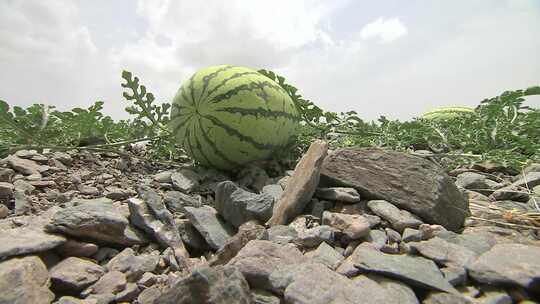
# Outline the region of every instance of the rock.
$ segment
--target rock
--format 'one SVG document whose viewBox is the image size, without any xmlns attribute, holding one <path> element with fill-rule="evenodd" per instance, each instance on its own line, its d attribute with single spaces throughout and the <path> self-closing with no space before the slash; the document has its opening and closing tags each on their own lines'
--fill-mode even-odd
<svg viewBox="0 0 540 304">
<path fill-rule="evenodd" d="M 172 173 L 170 178 L 174 189 L 180 191 L 184 193 L 190 193 L 196 189 L 199 185 L 200 178 L 197 173 L 191 170 L 187 169 L 182 169 Z"/>
<path fill-rule="evenodd" d="M 526 173 L 517 180 L 513 182 L 511 186 L 516 187 L 521 187 L 531 189 L 539 185 L 540 185 L 540 171 L 531 171 Z"/>
<path fill-rule="evenodd" d="M 40 165 L 33 161 L 28 159 L 24 159 L 13 155 L 11 155 L 6 158 L 8 163 L 11 168 L 20 173 L 26 175 L 38 175 L 42 172 L 48 169 L 48 167 Z"/>
<path fill-rule="evenodd" d="M 138 285 L 145 287 L 149 287 L 157 283 L 158 281 L 158 275 L 154 274 L 150 272 L 145 272 L 142 276 L 137 282 Z"/>
<path fill-rule="evenodd" d="M 0 168 L 0 182 L 4 182 L 9 183 L 12 181 L 12 176 L 14 175 L 14 171 L 12 169 L 8 168 Z"/>
<path fill-rule="evenodd" d="M 473 190 L 485 195 L 489 195 L 493 192 L 491 187 L 495 186 L 493 181 L 489 180 L 485 175 L 473 172 L 465 172 L 457 175 L 455 184 L 459 187 L 466 189 Z"/>
<path fill-rule="evenodd" d="M 173 250 L 178 263 L 183 267 L 188 267 L 189 254 L 184 245 L 178 229 L 172 215 L 165 206 L 160 196 L 154 191 L 148 188 L 141 190 L 140 195 L 142 199 L 134 198 L 129 199 L 128 203 L 130 211 L 130 220 L 135 226 L 150 234 L 164 247 L 171 247 Z"/>
<path fill-rule="evenodd" d="M 185 194 L 179 191 L 169 191 L 164 194 L 163 200 L 168 210 L 172 212 L 184 213 L 184 206 L 195 207 L 197 208 L 202 206 L 202 199 L 199 195 L 195 196 Z"/>
<path fill-rule="evenodd" d="M 449 284 L 447 280 L 442 275 L 437 266 L 430 260 L 420 257 L 401 255 L 394 255 L 386 254 L 365 246 L 359 246 L 358 248 L 350 258 L 353 258 L 354 266 L 362 271 L 368 272 L 372 272 L 383 275 L 390 278 L 395 278 L 411 285 L 423 288 L 448 292 L 451 293 L 457 293 L 453 286 Z"/>
<path fill-rule="evenodd" d="M 161 294 L 161 290 L 156 286 L 152 286 L 152 287 L 145 289 L 141 292 L 137 298 L 138 303 L 141 304 L 150 304 L 159 303 L 155 301 L 159 298 Z"/>
<path fill-rule="evenodd" d="M 105 197 L 109 198 L 115 201 L 125 200 L 135 194 L 135 192 L 131 190 L 128 190 L 117 187 L 110 186 L 105 188 L 105 194 L 104 192 Z"/>
<path fill-rule="evenodd" d="M 492 285 L 517 285 L 536 293 L 540 292 L 540 265 L 538 262 L 539 247 L 519 244 L 497 244 L 488 251 L 484 253 L 473 262 L 466 267 L 471 277 L 479 282 Z"/>
<path fill-rule="evenodd" d="M 18 227 L 20 228 L 8 229 L 0 233 L 0 260 L 4 259 L 11 256 L 20 255 L 24 255 L 43 252 L 54 248 L 66 242 L 66 238 L 59 235 L 49 234 L 44 232 L 37 227 Z"/>
<path fill-rule="evenodd" d="M 153 272 L 156 268 L 158 264 L 159 260 L 159 255 L 155 254 L 148 254 L 136 256 L 132 248 L 126 248 L 107 263 L 106 268 L 110 271 L 118 271 L 126 274 L 127 278 L 130 282 L 138 280 L 145 272 Z"/>
<path fill-rule="evenodd" d="M 74 293 L 78 293 L 98 280 L 102 276 L 104 275 L 105 271 L 102 267 L 88 260 L 75 257 L 69 257 L 52 267 L 50 274 L 52 281 L 52 285 L 53 289 L 65 292 Z"/>
<path fill-rule="evenodd" d="M 371 230 L 366 238 L 366 241 L 372 243 L 375 248 L 380 249 L 388 242 L 388 238 L 386 233 L 380 230 Z"/>
<path fill-rule="evenodd" d="M 0 296 L 0 303 L 7 303 L 21 304 L 25 303 L 40 304 L 47 304 L 52 302 L 55 296 L 49 289 L 49 275 L 46 266 L 38 256 L 27 256 L 20 258 L 14 258 L 0 262 Z"/>
<path fill-rule="evenodd" d="M 335 213 L 324 211 L 322 218 L 322 223 L 337 229 L 347 236 L 350 240 L 354 240 L 362 238 L 368 235 L 370 230 L 370 223 L 366 218 L 361 215 L 351 215 L 347 214 Z"/>
<path fill-rule="evenodd" d="M 70 239 L 64 243 L 56 248 L 56 252 L 62 256 L 67 257 L 73 256 L 76 257 L 90 257 L 97 253 L 99 248 L 96 244 L 85 242 L 78 241 Z"/>
<path fill-rule="evenodd" d="M 266 185 L 263 187 L 261 192 L 270 195 L 274 200 L 274 202 L 277 202 L 281 197 L 284 191 L 281 185 L 275 184 L 268 184 L 270 185 Z"/>
<path fill-rule="evenodd" d="M 284 225 L 278 225 L 270 227 L 266 231 L 268 240 L 277 244 L 279 244 L 283 245 L 292 241 L 298 237 L 298 234 L 297 230 L 292 227 Z"/>
<path fill-rule="evenodd" d="M 229 238 L 233 236 L 233 228 L 226 223 L 223 222 L 217 215 L 217 211 L 213 208 L 209 206 L 203 206 L 199 208 L 189 207 L 185 207 L 186 216 L 207 242 L 210 246 L 212 248 L 217 250 L 224 245 Z"/>
<path fill-rule="evenodd" d="M 46 227 L 47 231 L 64 233 L 71 236 L 83 238 L 89 238 L 98 242 L 102 242 L 126 246 L 146 243 L 146 240 L 141 233 L 129 225 L 127 218 L 122 215 L 111 204 L 97 203 L 85 203 L 66 208 L 59 211 L 54 214 L 50 223 Z"/>
<path fill-rule="evenodd" d="M 269 177 L 265 170 L 257 166 L 252 164 L 247 164 L 237 175 L 237 181 L 240 186 L 250 189 L 256 192 L 261 192 L 264 186 L 268 183 Z"/>
<path fill-rule="evenodd" d="M 126 276 L 124 273 L 117 271 L 110 271 L 101 276 L 101 278 L 83 292 L 84 296 L 88 296 L 92 294 L 117 294 L 125 288 L 127 283 Z"/>
<path fill-rule="evenodd" d="M 95 255 L 94 254 L 93 258 L 100 263 L 109 260 L 118 254 L 119 252 L 117 249 L 105 247 L 100 247 L 102 248 L 99 248 Z"/>
<path fill-rule="evenodd" d="M 313 304 L 336 303 L 345 304 L 368 303 L 394 303 L 398 300 L 385 293 L 383 289 L 376 283 L 370 286 L 360 285 L 332 271 L 323 265 L 318 263 L 308 262 L 288 265 L 286 267 L 274 270 L 270 278 L 272 284 L 271 289 L 274 293 L 283 294 L 285 303 L 306 304 Z"/>
<path fill-rule="evenodd" d="M 489 197 L 490 201 L 506 201 L 504 200 L 523 202 L 527 202 L 529 198 L 529 194 L 524 190 L 512 185 L 510 185 L 499 189 L 493 192 Z"/>
<path fill-rule="evenodd" d="M 57 152 L 53 152 L 52 157 L 52 158 L 57 160 L 59 161 L 66 166 L 70 167 L 71 166 L 72 166 L 73 159 L 72 159 L 71 155 L 68 154 L 64 152 L 55 151 Z"/>
<path fill-rule="evenodd" d="M 4 205 L 0 203 L 0 219 L 2 219 L 6 218 L 9 214 L 9 209 Z M 1 235 L 0 237 L 1 239 Z"/>
<path fill-rule="evenodd" d="M 462 234 L 457 234 L 452 232 L 446 231 L 442 231 L 440 232 L 436 232 L 433 236 L 443 239 L 448 242 L 464 247 L 478 255 L 482 254 L 492 248 L 497 242 L 494 237 L 488 234 L 483 234 L 471 232 Z"/>
<path fill-rule="evenodd" d="M 234 183 L 230 181 L 224 181 L 217 185 L 215 202 L 214 206 L 220 215 L 228 222 L 237 227 L 251 220 L 257 220 L 265 223 L 272 215 L 272 210 L 274 202 L 273 197 L 267 194 L 256 194 L 243 190 Z"/>
<path fill-rule="evenodd" d="M 347 187 L 332 187 L 328 188 L 317 188 L 315 192 L 314 196 L 318 198 L 327 200 L 343 202 L 344 203 L 349 203 L 353 204 L 354 203 L 360 202 L 360 196 L 357 190 L 353 188 Z"/>
<path fill-rule="evenodd" d="M 22 180 L 17 180 L 13 182 L 14 188 L 14 189 L 22 192 L 26 194 L 30 194 L 36 189 L 33 185 L 26 181 Z"/>
<path fill-rule="evenodd" d="M 275 296 L 271 293 L 263 290 L 252 290 L 251 293 L 251 303 L 254 304 L 279 304 L 281 303 L 279 298 Z"/>
<path fill-rule="evenodd" d="M 396 231 L 390 228 L 386 228 L 384 229 L 389 243 L 400 243 L 401 241 L 401 235 Z"/>
<path fill-rule="evenodd" d="M 435 237 L 426 241 L 416 242 L 409 242 L 409 246 L 425 257 L 430 259 L 439 264 L 447 266 L 453 265 L 463 267 L 474 260 L 478 256 L 475 252 L 470 250 L 465 247 L 446 241 L 443 238 Z"/>
<path fill-rule="evenodd" d="M 466 283 L 467 279 L 467 272 L 465 268 L 464 267 L 456 266 L 452 266 L 452 265 L 447 267 L 441 268 L 441 271 L 448 282 L 454 286 L 458 286 L 463 285 Z"/>
<path fill-rule="evenodd" d="M 237 268 L 244 276 L 252 288 L 270 289 L 271 287 L 269 279 L 270 275 L 274 270 L 290 265 L 294 265 L 307 260 L 298 249 L 290 246 L 279 245 L 269 241 L 259 240 L 252 240 L 245 246 L 239 252 L 228 264 Z"/>
<path fill-rule="evenodd" d="M 25 193 L 17 190 L 14 194 L 15 202 L 14 210 L 16 215 L 21 215 L 30 213 L 31 209 L 31 203 Z"/>
<path fill-rule="evenodd" d="M 358 286 L 360 282 L 359 278 L 363 278 L 362 281 L 365 281 L 365 278 L 369 278 L 379 284 L 379 286 L 383 288 L 385 293 L 389 294 L 393 298 L 396 303 L 409 304 L 418 304 L 419 302 L 413 290 L 407 285 L 399 281 L 392 280 L 385 277 L 372 274 L 369 274 L 365 276 L 359 276 L 352 279 Z M 369 285 L 365 287 L 369 287 Z"/>
<path fill-rule="evenodd" d="M 320 140 L 313 142 L 308 150 L 296 166 L 293 174 L 289 180 L 284 192 L 279 201 L 274 205 L 273 214 L 267 224 L 269 226 L 287 224 L 298 215 L 300 214 L 311 199 L 319 183 L 320 173 L 323 161 L 327 154 L 328 144 Z"/>
<path fill-rule="evenodd" d="M 226 241 L 226 242 L 216 253 L 209 262 L 210 266 L 220 265 L 224 265 L 228 263 L 248 242 L 252 240 L 261 239 L 265 233 L 265 228 L 257 223 L 256 221 L 250 221 L 245 223 L 240 226 L 236 235 Z"/>
<path fill-rule="evenodd" d="M 337 150 L 325 159 L 321 173 L 322 180 L 326 185 L 354 187 L 364 198 L 385 200 L 400 208 L 416 214 L 428 223 L 439 224 L 451 230 L 457 230 L 463 225 L 465 218 L 469 213 L 468 204 L 464 196 L 442 168 L 428 160 L 400 152 L 384 150 L 379 148 L 352 148 Z"/>
<path fill-rule="evenodd" d="M 132 283 L 128 283 L 125 289 L 117 294 L 116 295 L 115 299 L 117 303 L 126 302 L 131 302 L 136 299 L 139 294 L 141 291 L 137 285 L 137 284 Z"/>
<path fill-rule="evenodd" d="M 98 300 L 96 299 L 84 299 L 84 300 L 77 298 L 69 296 L 63 296 L 56 302 L 53 303 L 56 304 L 98 304 Z"/>
<path fill-rule="evenodd" d="M 163 171 L 154 175 L 153 178 L 156 182 L 161 183 L 172 183 L 172 181 L 171 176 L 173 172 L 171 171 Z"/>
<path fill-rule="evenodd" d="M 229 266 L 220 266 L 213 267 L 201 267 L 196 269 L 188 276 L 179 280 L 169 289 L 156 299 L 155 303 L 172 304 L 202 304 L 206 303 L 225 304 L 247 304 L 251 303 L 251 298 L 249 290 L 249 286 L 242 274 L 236 268 Z"/>
<path fill-rule="evenodd" d="M 292 241 L 297 245 L 304 248 L 311 248 L 319 246 L 323 242 L 334 243 L 335 233 L 339 231 L 327 225 L 322 225 L 316 227 L 305 230 L 298 232 L 297 237 Z"/>
<path fill-rule="evenodd" d="M 326 266 L 331 270 L 335 270 L 344 258 L 344 257 L 331 246 L 326 243 L 327 242 L 322 242 L 317 248 L 317 249 L 306 253 L 305 256 L 313 260 Z"/>
<path fill-rule="evenodd" d="M 188 219 L 177 219 L 175 221 L 177 228 L 178 226 L 179 233 L 183 241 L 187 247 L 191 250 L 199 252 L 204 252 L 210 250 L 210 248 L 203 237 L 191 223 Z"/>
<path fill-rule="evenodd" d="M 437 292 L 430 292 L 426 298 L 423 302 L 423 304 L 473 304 L 473 301 L 472 301 L 464 296 L 459 294 L 452 294 Z"/>
<path fill-rule="evenodd" d="M 334 203 L 329 201 L 320 200 L 313 198 L 307 205 L 303 212 L 304 214 L 308 214 L 313 216 L 319 219 L 321 219 L 324 211 L 330 210 L 334 205 Z"/>
<path fill-rule="evenodd" d="M 371 211 L 373 212 L 390 223 L 395 230 L 402 232 L 406 228 L 418 228 L 423 222 L 412 214 L 405 210 L 401 210 L 392 204 L 384 200 L 370 200 L 367 204 Z"/>
<path fill-rule="evenodd" d="M 0 182 L 0 198 L 10 198 L 14 195 L 13 194 L 15 188 L 13 184 L 6 182 Z"/>
<path fill-rule="evenodd" d="M 419 241 L 423 240 L 425 236 L 423 231 L 415 229 L 410 228 L 406 228 L 403 230 L 402 241 L 405 242 L 412 242 Z"/>
</svg>

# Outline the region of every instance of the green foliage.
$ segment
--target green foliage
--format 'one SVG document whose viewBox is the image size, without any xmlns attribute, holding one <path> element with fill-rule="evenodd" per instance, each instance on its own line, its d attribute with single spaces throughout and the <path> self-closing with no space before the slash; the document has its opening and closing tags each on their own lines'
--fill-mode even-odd
<svg viewBox="0 0 540 304">
<path fill-rule="evenodd" d="M 279 158 L 297 159 L 315 138 L 322 138 L 328 140 L 332 148 L 377 146 L 402 151 L 429 150 L 440 156 L 441 163 L 451 168 L 476 162 L 487 161 L 518 169 L 530 162 L 540 162 L 540 110 L 524 106 L 525 97 L 540 94 L 540 85 L 522 90 L 506 91 L 499 96 L 483 100 L 470 115 L 433 120 L 418 118 L 403 122 L 381 116 L 376 122 L 365 122 L 353 111 L 342 113 L 325 111 L 312 102 L 303 98 L 296 87 L 286 83 L 285 78 L 267 70 L 258 71 L 275 81 L 289 94 L 301 116 L 302 121 L 298 137 L 288 150 L 279 152 Z M 125 110 L 132 116 L 129 120 L 113 121 L 110 117 L 102 114 L 103 102 L 99 100 L 86 109 L 76 108 L 65 112 L 57 111 L 54 107 L 36 104 L 25 109 L 16 106 L 12 108 L 4 101 L 0 100 L 0 156 L 24 148 L 46 147 L 56 149 L 84 148 L 114 151 L 129 144 L 143 141 L 147 143 L 144 157 L 154 160 L 184 160 L 181 147 L 176 146 L 171 133 L 168 129 L 170 103 L 156 104 L 154 95 L 129 72 L 123 71 L 122 78 L 126 81 L 121 86 L 128 91 L 122 95 L 131 103 Z M 88 147 L 77 147 L 85 138 L 102 138 L 105 143 Z"/>
</svg>

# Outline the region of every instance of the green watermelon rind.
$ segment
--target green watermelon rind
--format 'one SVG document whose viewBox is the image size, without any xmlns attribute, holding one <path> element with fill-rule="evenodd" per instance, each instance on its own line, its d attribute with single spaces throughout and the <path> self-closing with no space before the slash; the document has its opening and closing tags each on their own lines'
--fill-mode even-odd
<svg viewBox="0 0 540 304">
<path fill-rule="evenodd" d="M 199 70 L 181 86 L 173 100 L 172 104 L 170 128 L 175 135 L 177 141 L 192 158 L 202 165 L 227 170 L 235 168 L 255 160 L 266 159 L 275 152 L 285 147 L 296 133 L 300 117 L 292 100 L 285 90 L 274 81 L 252 69 L 229 65 L 219 65 Z"/>
<path fill-rule="evenodd" d="M 435 109 L 428 112 L 422 114 L 421 118 L 427 120 L 432 120 L 451 119 L 459 117 L 463 115 L 467 115 L 474 114 L 475 112 L 474 108 L 468 107 L 454 106 L 456 107 L 448 107 Z"/>
</svg>

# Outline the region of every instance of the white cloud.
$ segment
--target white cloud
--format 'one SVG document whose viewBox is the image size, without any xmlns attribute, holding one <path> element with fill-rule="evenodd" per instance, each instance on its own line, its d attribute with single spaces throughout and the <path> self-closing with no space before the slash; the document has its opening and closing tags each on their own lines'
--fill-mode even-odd
<svg viewBox="0 0 540 304">
<path fill-rule="evenodd" d="M 383 17 L 379 17 L 378 19 L 368 24 L 363 27 L 360 33 L 360 37 L 363 39 L 378 39 L 382 43 L 388 43 L 393 41 L 407 34 L 407 29 L 403 23 L 398 18 L 384 19 Z"/>
</svg>

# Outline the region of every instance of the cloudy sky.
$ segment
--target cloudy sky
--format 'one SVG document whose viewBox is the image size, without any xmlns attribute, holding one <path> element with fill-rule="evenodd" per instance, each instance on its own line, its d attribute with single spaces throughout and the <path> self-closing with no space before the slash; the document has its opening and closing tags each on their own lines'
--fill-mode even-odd
<svg viewBox="0 0 540 304">
<path fill-rule="evenodd" d="M 196 70 L 209 65 L 228 64 L 270 69 L 282 74 L 308 98 L 324 108 L 333 111 L 356 110 L 361 117 L 370 120 L 382 115 L 392 118 L 409 119 L 435 107 L 455 105 L 476 106 L 483 98 L 497 95 L 506 89 L 517 89 L 540 84 L 540 0 L 440 0 L 424 1 L 288 0 L 276 1 L 230 0 L 226 1 L 110 0 L 77 1 L 59 0 L 1 0 L 0 5 L 0 97 L 13 105 L 25 106 L 35 103 L 55 105 L 61 110 L 88 106 L 98 99 L 106 101 L 106 113 L 116 118 L 126 118 L 123 108 L 128 104 L 121 96 L 121 70 L 126 69 L 139 76 L 160 101 L 170 102 L 179 86 Z M 530 106 L 540 107 L 540 99 L 529 99 Z"/>
</svg>

